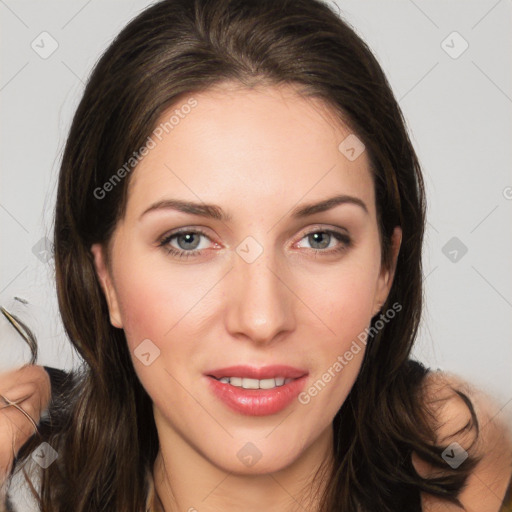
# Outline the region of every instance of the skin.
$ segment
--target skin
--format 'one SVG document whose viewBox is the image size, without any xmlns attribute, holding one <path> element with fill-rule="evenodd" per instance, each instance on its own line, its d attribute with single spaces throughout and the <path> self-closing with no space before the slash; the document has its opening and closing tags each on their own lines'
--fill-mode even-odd
<svg viewBox="0 0 512 512">
<path fill-rule="evenodd" d="M 331 463 L 332 421 L 358 376 L 365 346 L 307 406 L 295 401 L 286 410 L 270 416 L 250 417 L 234 412 L 211 394 L 203 376 L 206 371 L 237 364 L 263 365 L 283 363 L 309 371 L 306 389 L 323 375 L 365 329 L 388 295 L 394 270 L 382 267 L 373 184 L 366 153 L 350 162 L 337 148 L 349 133 L 319 100 L 305 99 L 288 86 L 245 89 L 226 85 L 194 96 L 199 104 L 137 165 L 130 184 L 126 214 L 118 224 L 110 242 L 112 268 L 106 268 L 104 247 L 96 244 L 91 247 L 99 279 L 108 300 L 111 324 L 124 330 L 138 377 L 152 399 L 161 448 L 154 467 L 155 486 L 165 511 L 192 510 L 209 511 L 262 510 L 275 511 L 314 510 L 315 500 L 308 501 L 303 489 L 311 491 L 311 476 L 321 466 Z M 154 202 L 169 198 L 218 204 L 233 217 L 226 222 L 166 209 L 141 215 Z M 171 255 L 157 243 L 175 228 L 202 228 L 207 236 L 192 240 L 203 254 L 186 259 Z M 348 203 L 300 220 L 293 220 L 289 212 L 297 206 L 323 200 L 341 193 L 362 199 L 367 209 Z M 234 250 L 249 235 L 263 247 L 263 254 L 249 264 Z M 160 350 L 160 355 L 147 367 L 134 354 L 135 348 L 147 338 Z M 241 462 L 236 453 L 250 441 L 261 452 L 261 459 L 250 468 Z M 350 246 L 328 235 L 316 242 L 306 235 L 330 228 L 351 236 Z M 176 237 L 168 245 L 190 252 L 185 239 Z M 402 233 L 396 228 L 393 240 L 395 261 Z M 344 245 L 340 253 L 323 254 Z"/>
<path fill-rule="evenodd" d="M 133 357 L 136 372 L 152 398 L 161 447 L 154 468 L 155 485 L 165 511 L 259 510 L 316 510 L 316 501 L 303 495 L 302 488 L 310 486 L 315 469 L 330 462 L 331 420 L 349 391 L 359 371 L 362 351 L 307 405 L 295 403 L 281 414 L 254 419 L 231 412 L 209 395 L 201 384 L 202 371 L 241 362 L 259 365 L 281 361 L 308 369 L 311 383 L 318 379 L 351 342 L 351 335 L 369 320 L 388 292 L 393 272 L 381 268 L 373 193 L 365 155 L 351 163 L 334 150 L 347 133 L 318 102 L 306 101 L 286 89 L 238 90 L 196 95 L 200 106 L 142 161 L 131 184 L 127 214 L 115 232 L 113 269 L 106 269 L 102 246 L 92 246 L 98 274 L 108 300 L 112 325 L 125 329 L 132 353 L 142 338 L 151 338 L 162 354 L 148 367 Z M 425 378 L 425 400 L 437 421 L 438 444 L 456 441 L 469 450 L 474 437 L 452 435 L 468 422 L 468 409 L 449 386 L 463 390 L 472 401 L 482 430 L 471 454 L 483 456 L 459 498 L 468 511 L 497 512 L 512 472 L 512 440 L 501 409 L 487 396 L 456 376 L 435 372 Z M 37 421 L 50 399 L 49 377 L 41 366 L 29 366 L 0 375 L 0 391 L 18 404 Z M 156 214 L 146 222 L 137 222 L 138 214 L 156 199 L 167 197 L 197 200 L 198 195 L 203 201 L 219 203 L 233 214 L 233 222 L 226 224 L 169 211 Z M 0 408 L 0 483 L 10 469 L 13 457 L 33 433 L 33 427 L 17 408 Z M 173 258 L 150 242 L 177 227 L 207 226 L 212 240 L 203 240 L 200 247 L 211 247 L 210 255 L 187 260 Z M 358 244 L 335 257 L 307 256 L 308 241 L 303 233 L 316 225 L 346 227 Z M 286 215 L 295 205 L 332 196 L 336 191 L 360 196 L 370 208 L 368 216 L 349 204 L 294 224 Z M 248 265 L 233 250 L 249 234 L 265 246 L 263 256 Z M 258 447 L 263 457 L 251 468 L 242 465 L 235 453 L 249 440 Z M 431 512 L 461 510 L 434 497 L 422 496 L 423 510 Z M 416 469 L 425 476 L 433 476 L 430 466 L 413 457 Z M 401 236 L 398 229 L 393 240 L 395 261 Z"/>
<path fill-rule="evenodd" d="M 51 394 L 49 376 L 42 366 L 34 365 L 28 365 L 21 368 L 0 373 L 0 393 L 20 407 L 31 416 L 35 423 L 38 423 L 41 415 L 48 405 Z M 23 445 L 34 433 L 34 427 L 24 415 L 15 406 L 7 406 L 1 399 L 0 407 L 0 484 L 4 481 L 9 473 L 15 456 Z"/>
<path fill-rule="evenodd" d="M 503 409 L 487 395 L 471 386 L 457 376 L 439 372 L 433 372 L 426 376 L 424 388 L 426 404 L 434 404 L 432 411 L 439 425 L 437 433 L 437 442 L 447 445 L 456 441 L 474 454 L 481 456 L 482 460 L 468 479 L 467 485 L 460 495 L 461 502 L 469 512 L 498 512 L 510 480 L 512 468 L 512 434 L 503 417 Z M 50 384 L 48 375 L 42 366 L 29 365 L 22 368 L 0 374 L 0 387 L 7 398 L 18 403 L 37 423 L 42 412 L 49 405 L 50 395 Z M 9 472 L 14 456 L 27 440 L 33 435 L 32 425 L 15 407 L 5 407 L 0 410 L 0 484 Z M 453 432 L 457 432 L 469 421 L 468 410 L 451 388 L 462 390 L 472 401 L 481 429 L 477 443 L 470 449 L 475 437 L 471 434 L 453 436 Z M 424 512 L 458 512 L 459 508 L 428 495 L 422 495 L 422 505 Z M 413 461 L 418 472 L 424 476 L 434 476 L 433 469 L 413 455 Z M 6 487 L 0 486 L 0 507 L 3 503 Z"/>
</svg>

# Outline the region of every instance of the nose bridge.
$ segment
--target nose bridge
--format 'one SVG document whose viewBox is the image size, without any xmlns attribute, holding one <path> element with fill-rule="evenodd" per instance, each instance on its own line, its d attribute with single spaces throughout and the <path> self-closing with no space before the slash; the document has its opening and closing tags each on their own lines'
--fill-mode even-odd
<svg viewBox="0 0 512 512">
<path fill-rule="evenodd" d="M 231 301 L 226 325 L 233 335 L 243 333 L 255 342 L 262 343 L 269 343 L 282 331 L 292 329 L 294 325 L 293 304 L 293 297 L 281 280 L 278 258 L 269 247 L 264 249 L 261 244 L 256 245 L 254 240 L 247 239 L 237 246 L 234 266 L 231 279 L 235 281 L 231 283 L 235 292 Z"/>
</svg>

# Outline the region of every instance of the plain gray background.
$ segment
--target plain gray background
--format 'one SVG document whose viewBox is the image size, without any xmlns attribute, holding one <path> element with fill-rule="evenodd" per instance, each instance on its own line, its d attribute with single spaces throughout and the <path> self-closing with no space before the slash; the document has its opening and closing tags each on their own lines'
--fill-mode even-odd
<svg viewBox="0 0 512 512">
<path fill-rule="evenodd" d="M 511 143 L 512 139 L 511 0 L 467 1 L 340 1 L 335 6 L 375 52 L 400 103 L 423 168 L 427 190 L 428 207 L 424 270 L 426 307 L 422 327 L 414 355 L 432 367 L 452 371 L 496 396 L 502 415 L 512 411 L 512 345 L 511 340 L 512 286 L 510 257 L 512 253 L 511 220 L 512 206 Z M 39 363 L 69 369 L 77 363 L 64 334 L 56 302 L 53 259 L 46 261 L 43 238 L 52 239 L 53 212 L 59 163 L 69 126 L 87 78 L 96 60 L 125 24 L 151 2 L 130 0 L 30 1 L 0 0 L 1 46 L 0 100 L 2 120 L 0 137 L 1 151 L 0 220 L 1 246 L 0 304 L 21 316 L 37 335 L 40 347 Z M 27 360 L 27 352 L 4 318 L 0 317 L 0 370 Z M 33 47 L 49 52 L 53 44 L 59 44 L 55 51 L 44 59 Z M 27 306 L 14 297 L 29 301 Z"/>
</svg>

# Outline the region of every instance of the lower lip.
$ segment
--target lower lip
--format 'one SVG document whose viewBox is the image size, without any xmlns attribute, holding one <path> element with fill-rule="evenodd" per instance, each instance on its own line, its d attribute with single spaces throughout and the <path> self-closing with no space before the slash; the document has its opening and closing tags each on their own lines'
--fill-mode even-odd
<svg viewBox="0 0 512 512">
<path fill-rule="evenodd" d="M 286 384 L 272 389 L 262 390 L 246 389 L 221 382 L 212 377 L 207 376 L 211 390 L 217 397 L 233 410 L 239 413 L 250 416 L 264 416 L 278 413 L 288 407 L 297 397 L 304 388 L 307 376 L 305 375 Z"/>
</svg>

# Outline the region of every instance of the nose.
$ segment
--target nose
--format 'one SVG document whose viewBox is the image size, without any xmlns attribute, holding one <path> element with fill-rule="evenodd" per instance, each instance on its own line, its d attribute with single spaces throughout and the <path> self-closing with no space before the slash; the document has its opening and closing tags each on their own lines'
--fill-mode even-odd
<svg viewBox="0 0 512 512">
<path fill-rule="evenodd" d="M 284 334 L 295 329 L 296 321 L 294 310 L 294 297 L 289 285 L 284 268 L 279 268 L 275 258 L 265 251 L 256 261 L 249 263 L 236 254 L 234 268 L 229 274 L 227 285 L 228 306 L 226 313 L 226 326 L 231 335 L 235 337 L 248 339 L 259 345 L 269 345 L 278 339 L 282 338 Z"/>
</svg>

